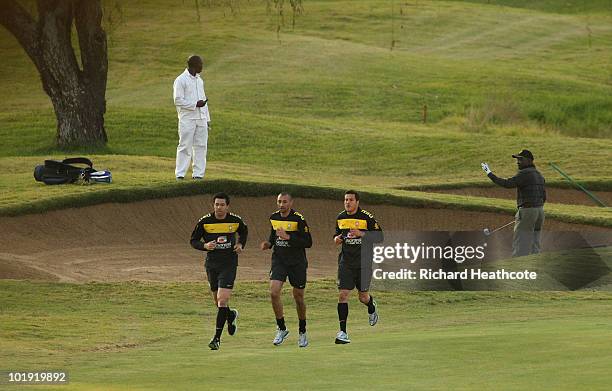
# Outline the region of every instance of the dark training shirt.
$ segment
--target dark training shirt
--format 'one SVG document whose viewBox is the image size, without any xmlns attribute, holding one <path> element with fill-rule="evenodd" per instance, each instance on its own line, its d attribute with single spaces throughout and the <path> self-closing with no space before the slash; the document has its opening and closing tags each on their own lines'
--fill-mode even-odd
<svg viewBox="0 0 612 391">
<path fill-rule="evenodd" d="M 287 217 L 283 217 L 278 210 L 270 216 L 271 232 L 268 240 L 271 244 L 273 249 L 272 258 L 273 261 L 281 262 L 287 265 L 294 265 L 303 262 L 307 262 L 306 253 L 305 249 L 312 247 L 312 239 L 309 227 L 303 215 L 291 209 Z M 289 240 L 283 240 L 276 235 L 276 228 L 283 228 L 289 235 Z"/>
<path fill-rule="evenodd" d="M 190 243 L 193 248 L 203 251 L 207 251 L 206 262 L 207 265 L 213 264 L 218 265 L 226 263 L 237 263 L 237 255 L 234 250 L 237 240 L 237 233 L 239 237 L 238 241 L 245 248 L 248 234 L 248 229 L 240 216 L 228 212 L 225 218 L 221 219 L 217 219 L 213 213 L 209 213 L 201 218 L 196 225 L 192 233 Z M 216 249 L 208 251 L 204 246 L 204 244 L 211 241 L 216 241 Z"/>
<path fill-rule="evenodd" d="M 362 237 L 354 237 L 350 233 L 350 229 L 358 229 L 361 231 L 366 231 L 364 236 L 368 234 L 368 240 L 372 243 L 377 243 L 383 241 L 383 235 L 381 227 L 371 213 L 358 207 L 356 213 L 352 215 L 343 210 L 337 217 L 335 236 L 342 235 L 343 240 L 341 254 L 339 258 L 339 262 L 352 267 L 357 268 L 361 267 L 361 259 Z"/>
</svg>

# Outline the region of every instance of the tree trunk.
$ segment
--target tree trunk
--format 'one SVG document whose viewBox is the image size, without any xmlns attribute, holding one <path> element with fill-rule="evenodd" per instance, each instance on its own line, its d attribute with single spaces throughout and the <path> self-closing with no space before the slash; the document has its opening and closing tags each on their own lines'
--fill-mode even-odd
<svg viewBox="0 0 612 391">
<path fill-rule="evenodd" d="M 18 40 L 39 71 L 44 91 L 51 97 L 57 120 L 57 145 L 63 148 L 72 147 L 93 147 L 106 145 L 107 137 L 104 126 L 104 116 L 106 108 L 105 96 L 108 64 L 106 40 L 106 35 L 101 25 L 102 15 L 100 0 L 38 0 L 38 20 L 36 20 L 14 0 L 0 0 L 2 7 L 0 21 Z M 77 29 L 82 69 L 79 65 L 71 40 L 73 22 Z"/>
<path fill-rule="evenodd" d="M 97 92 L 91 91 L 91 87 L 81 83 L 75 90 L 51 96 L 57 120 L 57 143 L 60 148 L 91 146 L 101 146 L 105 145 L 107 141 L 107 137 L 104 126 L 104 118 L 105 108 L 104 101 L 101 106 L 96 100 L 91 98 Z"/>
</svg>

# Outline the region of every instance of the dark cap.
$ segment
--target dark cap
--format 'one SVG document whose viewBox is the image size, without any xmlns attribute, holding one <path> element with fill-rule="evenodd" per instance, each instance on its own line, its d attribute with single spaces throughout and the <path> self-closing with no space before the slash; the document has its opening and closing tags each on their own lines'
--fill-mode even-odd
<svg viewBox="0 0 612 391">
<path fill-rule="evenodd" d="M 512 157 L 515 158 L 527 158 L 531 160 L 534 160 L 534 157 L 532 153 L 528 150 L 524 149 L 525 150 L 521 150 L 518 154 L 513 154 Z"/>
</svg>

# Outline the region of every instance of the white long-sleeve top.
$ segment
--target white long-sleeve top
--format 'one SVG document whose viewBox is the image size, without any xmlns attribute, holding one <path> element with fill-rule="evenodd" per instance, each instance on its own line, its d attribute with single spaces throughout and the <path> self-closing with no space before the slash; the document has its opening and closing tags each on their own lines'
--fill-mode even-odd
<svg viewBox="0 0 612 391">
<path fill-rule="evenodd" d="M 174 103 L 176 107 L 179 120 L 184 119 L 203 120 L 210 121 L 210 116 L 208 107 L 208 103 L 204 106 L 200 108 L 196 107 L 197 101 L 206 99 L 204 88 L 204 82 L 200 75 L 192 76 L 187 69 L 174 80 L 173 93 Z"/>
</svg>

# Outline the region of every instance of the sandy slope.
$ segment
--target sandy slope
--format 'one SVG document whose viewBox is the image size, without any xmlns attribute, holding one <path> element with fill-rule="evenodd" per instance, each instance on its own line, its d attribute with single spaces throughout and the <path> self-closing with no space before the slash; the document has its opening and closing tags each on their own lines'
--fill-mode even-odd
<svg viewBox="0 0 612 391">
<path fill-rule="evenodd" d="M 189 244 L 190 234 L 196 222 L 210 207 L 209 195 L 145 201 L 128 204 L 107 204 L 49 212 L 44 214 L 0 218 L 0 278 L 57 280 L 70 282 L 142 280 L 159 281 L 185 281 L 204 280 L 203 261 L 204 254 L 192 249 Z M 418 209 L 381 205 L 368 206 L 365 202 L 363 207 L 372 212 L 385 230 L 481 230 L 485 227 L 497 227 L 513 219 L 511 215 L 436 209 Z M 250 233 L 246 250 L 240 258 L 238 279 L 266 279 L 269 270 L 270 253 L 259 251 L 259 242 L 266 239 L 269 232 L 268 217 L 275 209 L 275 197 L 246 198 L 232 199 L 231 210 L 242 216 L 248 224 Z M 305 215 L 313 233 L 314 245 L 309 251 L 309 277 L 335 277 L 337 251 L 331 242 L 336 214 L 342 209 L 342 202 L 324 200 L 296 199 L 294 206 Z M 548 219 L 546 223 L 547 230 L 603 230 L 603 228 L 567 224 Z"/>
</svg>

